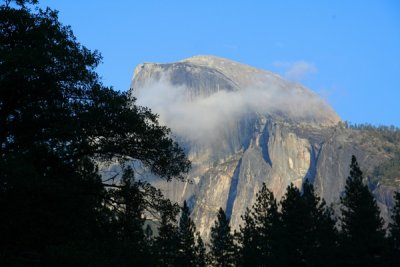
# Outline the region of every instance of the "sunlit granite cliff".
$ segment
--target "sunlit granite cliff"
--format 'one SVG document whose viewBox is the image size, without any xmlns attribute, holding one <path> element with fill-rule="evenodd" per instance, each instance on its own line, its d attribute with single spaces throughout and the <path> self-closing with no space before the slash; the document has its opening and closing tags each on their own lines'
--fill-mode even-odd
<svg viewBox="0 0 400 267">
<path fill-rule="evenodd" d="M 137 104 L 147 106 L 160 115 L 160 122 L 171 128 L 173 136 L 185 149 L 193 167 L 188 176 L 191 183 L 173 182 L 168 183 L 150 175 L 146 178 L 163 191 L 167 197 L 180 203 L 184 200 L 188 200 L 193 211 L 192 216 L 201 234 L 207 238 L 219 207 L 224 208 L 230 218 L 233 229 L 237 229 L 241 222 L 241 216 L 247 207 L 251 206 L 263 182 L 270 188 L 279 200 L 291 182 L 300 187 L 304 179 L 309 179 L 315 186 L 317 193 L 329 203 L 337 204 L 348 174 L 350 159 L 353 154 L 357 156 L 360 164 L 367 176 L 373 172 L 374 168 L 390 157 L 379 152 L 379 146 L 371 145 L 364 141 L 368 134 L 360 130 L 348 129 L 334 110 L 317 95 L 303 86 L 287 81 L 275 74 L 225 59 L 212 56 L 196 56 L 178 62 L 162 64 L 154 63 L 144 63 L 136 67 L 132 81 L 130 95 L 137 98 Z M 392 201 L 391 194 L 396 185 L 387 185 L 374 181 L 371 186 L 385 217 Z"/>
</svg>

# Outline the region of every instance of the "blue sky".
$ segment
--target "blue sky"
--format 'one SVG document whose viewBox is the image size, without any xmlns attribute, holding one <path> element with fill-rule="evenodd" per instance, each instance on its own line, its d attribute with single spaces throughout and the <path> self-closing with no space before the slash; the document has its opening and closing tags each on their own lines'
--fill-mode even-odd
<svg viewBox="0 0 400 267">
<path fill-rule="evenodd" d="M 110 85 L 119 90 L 128 90 L 134 67 L 141 62 L 173 62 L 195 55 L 204 54 L 220 56 L 277 73 L 284 77 L 298 82 L 318 93 L 328 101 L 343 119 L 355 123 L 368 123 L 400 126 L 400 1 L 395 0 L 357 1 L 215 1 L 149 1 L 63 0 L 65 1 L 40 1 L 41 6 L 49 6 L 60 11 L 59 16 L 63 23 L 71 26 L 79 41 L 90 49 L 98 49 L 103 56 L 103 63 L 98 70 L 106 85 Z"/>
</svg>

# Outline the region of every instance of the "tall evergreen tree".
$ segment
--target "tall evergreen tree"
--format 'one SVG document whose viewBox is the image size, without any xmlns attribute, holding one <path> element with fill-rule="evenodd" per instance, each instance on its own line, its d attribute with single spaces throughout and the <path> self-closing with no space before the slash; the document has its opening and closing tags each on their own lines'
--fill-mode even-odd
<svg viewBox="0 0 400 267">
<path fill-rule="evenodd" d="M 337 256 L 337 243 L 338 241 L 337 230 L 335 226 L 336 222 L 333 218 L 333 211 L 331 208 L 327 207 L 325 201 L 316 195 L 313 185 L 307 180 L 303 184 L 302 198 L 305 203 L 305 210 L 309 221 L 307 222 L 308 226 L 308 230 L 304 233 L 307 240 L 308 253 L 304 255 L 307 266 L 337 266 L 336 258 Z"/>
<path fill-rule="evenodd" d="M 157 262 L 157 266 L 168 267 L 172 267 L 177 265 L 178 245 L 178 237 L 177 228 L 175 225 L 175 219 L 176 213 L 172 214 L 168 212 L 162 212 L 161 217 L 160 225 L 158 229 L 158 235 L 155 239 L 154 246 L 154 252 Z"/>
<path fill-rule="evenodd" d="M 195 266 L 199 267 L 203 267 L 207 266 L 207 259 L 206 248 L 204 243 L 199 233 L 196 233 L 197 237 L 195 250 L 196 256 L 196 262 Z"/>
<path fill-rule="evenodd" d="M 240 264 L 244 266 L 273 266 L 278 263 L 276 252 L 277 252 L 278 240 L 280 238 L 279 229 L 279 217 L 278 206 L 272 192 L 268 190 L 265 183 L 263 183 L 261 190 L 257 193 L 255 202 L 251 210 L 247 210 L 244 216 L 242 217 L 244 221 L 244 227 L 240 226 L 239 242 L 240 244 Z"/>
<path fill-rule="evenodd" d="M 281 266 L 306 266 L 306 261 L 305 256 L 308 252 L 309 248 L 309 240 L 307 235 L 309 234 L 311 229 L 309 229 L 311 219 L 307 211 L 307 207 L 301 195 L 301 191 L 292 184 L 286 188 L 287 190 L 281 202 L 281 240 L 280 249 L 278 255 L 281 260 Z"/>
<path fill-rule="evenodd" d="M 379 266 L 382 262 L 382 258 L 385 241 L 385 233 L 383 229 L 383 221 L 380 216 L 380 212 L 375 199 L 369 190 L 367 185 L 363 184 L 363 175 L 355 156 L 353 155 L 351 160 L 350 171 L 350 175 L 346 181 L 344 196 L 341 198 L 342 210 L 341 208 L 342 215 L 340 219 L 342 234 L 342 244 L 344 264 L 355 266 Z"/>
<path fill-rule="evenodd" d="M 115 234 L 120 244 L 120 258 L 118 265 L 122 266 L 133 265 L 149 265 L 150 248 L 143 230 L 145 219 L 144 215 L 145 205 L 145 199 L 140 187 L 140 183 L 136 182 L 134 178 L 134 173 L 132 167 L 127 167 L 124 171 L 121 180 L 120 188 L 114 189 L 110 189 L 108 193 L 110 199 L 112 199 L 114 203 L 119 203 L 119 205 L 113 206 L 115 216 L 114 221 L 116 232 Z"/>
<path fill-rule="evenodd" d="M 399 266 L 400 264 L 400 192 L 395 192 L 394 195 L 395 204 L 391 212 L 391 222 L 389 225 L 389 236 L 390 248 L 391 250 L 389 254 L 389 260 L 391 264 L 391 266 Z"/>
<path fill-rule="evenodd" d="M 281 261 L 279 266 L 335 266 L 334 262 L 336 243 L 336 235 L 335 222 L 332 218 L 332 213 L 331 209 L 327 208 L 325 202 L 316 195 L 312 184 L 307 179 L 303 184 L 302 192 L 292 184 L 288 188 L 281 202 L 282 209 L 281 212 L 281 218 L 280 231 L 281 235 L 279 248 L 280 250 L 278 254 Z"/>
<path fill-rule="evenodd" d="M 210 264 L 214 266 L 222 267 L 235 266 L 235 249 L 233 241 L 233 237 L 231 233 L 231 229 L 229 225 L 229 221 L 223 209 L 221 207 L 218 212 L 217 219 L 214 225 L 211 229 L 210 248 L 209 256 Z"/>
<path fill-rule="evenodd" d="M 252 216 L 249 208 L 247 208 L 245 214 L 241 216 L 241 217 L 245 225 L 239 225 L 240 229 L 238 233 L 235 232 L 235 237 L 236 237 L 239 249 L 239 253 L 237 256 L 237 261 L 240 266 L 257 266 L 257 263 L 261 261 L 258 253 L 259 248 L 257 248 L 257 243 L 258 239 L 254 220 Z"/>
<path fill-rule="evenodd" d="M 194 266 L 196 262 L 196 251 L 195 236 L 196 228 L 194 223 L 190 217 L 190 210 L 187 204 L 186 200 L 185 200 L 182 207 L 181 212 L 181 216 L 179 221 L 178 232 L 178 245 L 177 266 Z"/>
</svg>

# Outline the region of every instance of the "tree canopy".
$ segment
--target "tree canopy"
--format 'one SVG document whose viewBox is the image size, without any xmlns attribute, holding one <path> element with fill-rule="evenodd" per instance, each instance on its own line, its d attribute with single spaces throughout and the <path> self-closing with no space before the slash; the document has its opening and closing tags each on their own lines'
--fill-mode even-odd
<svg viewBox="0 0 400 267">
<path fill-rule="evenodd" d="M 227 267 L 231 266 L 235 266 L 235 249 L 232 236 L 231 229 L 229 224 L 229 220 L 226 216 L 224 211 L 221 207 L 218 211 L 217 218 L 214 224 L 211 229 L 210 245 L 209 258 L 209 262 L 212 266 Z"/>
<path fill-rule="evenodd" d="M 158 117 L 147 108 L 135 105 L 135 99 L 129 98 L 128 94 L 103 85 L 95 69 L 102 60 L 97 50 L 92 52 L 77 41 L 70 27 L 62 25 L 58 20 L 58 12 L 48 8 L 44 10 L 31 7 L 38 1 L 6 1 L 0 8 L 0 196 L 1 216 L 0 227 L 0 255 L 2 263 L 8 264 L 15 259 L 19 262 L 48 260 L 58 251 L 67 251 L 66 244 L 75 249 L 83 243 L 87 246 L 94 240 L 111 238 L 116 232 L 125 231 L 124 238 L 135 240 L 142 239 L 140 228 L 143 222 L 143 208 L 162 207 L 162 194 L 148 184 L 137 180 L 132 169 L 124 169 L 124 179 L 114 183 L 106 183 L 98 173 L 100 163 L 117 162 L 122 166 L 128 162 L 137 161 L 159 177 L 167 180 L 176 179 L 183 180 L 191 165 L 180 146 L 170 138 L 169 129 L 158 124 Z"/>
<path fill-rule="evenodd" d="M 375 266 L 382 261 L 385 240 L 384 239 L 385 233 L 383 229 L 383 220 L 380 216 L 380 212 L 375 199 L 369 190 L 367 185 L 363 184 L 363 174 L 354 155 L 351 160 L 350 170 L 350 174 L 346 181 L 344 196 L 341 198 L 342 210 L 342 215 L 340 219 L 342 231 L 342 246 L 345 260 L 345 264 L 361 264 L 361 266 Z"/>
</svg>

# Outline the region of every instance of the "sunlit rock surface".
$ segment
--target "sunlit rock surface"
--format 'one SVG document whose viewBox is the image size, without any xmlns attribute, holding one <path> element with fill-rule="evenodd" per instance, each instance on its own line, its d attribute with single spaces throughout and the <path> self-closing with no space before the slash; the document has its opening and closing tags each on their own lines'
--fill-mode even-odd
<svg viewBox="0 0 400 267">
<path fill-rule="evenodd" d="M 317 95 L 303 86 L 285 80 L 274 74 L 232 61 L 212 56 L 197 56 L 174 63 L 161 64 L 151 63 L 141 64 L 135 68 L 130 94 L 137 99 L 138 104 L 147 106 L 160 115 L 160 121 L 170 127 L 175 138 L 184 147 L 193 167 L 188 176 L 191 183 L 185 183 L 173 181 L 168 183 L 151 176 L 146 177 L 172 200 L 181 203 L 187 199 L 192 208 L 192 216 L 202 236 L 208 239 L 210 229 L 216 218 L 217 210 L 222 207 L 231 219 L 232 228 L 237 229 L 242 222 L 240 216 L 251 206 L 262 183 L 266 183 L 278 199 L 282 197 L 288 185 L 292 183 L 299 187 L 306 178 L 315 185 L 317 193 L 329 203 L 337 204 L 349 172 L 349 165 L 352 154 L 356 155 L 362 168 L 368 174 L 381 160 L 375 149 L 365 145 L 360 140 L 361 133 L 345 128 L 338 115 Z M 388 207 L 392 204 L 391 192 L 395 189 L 379 185 L 373 189 L 383 213 L 387 218 Z"/>
</svg>

